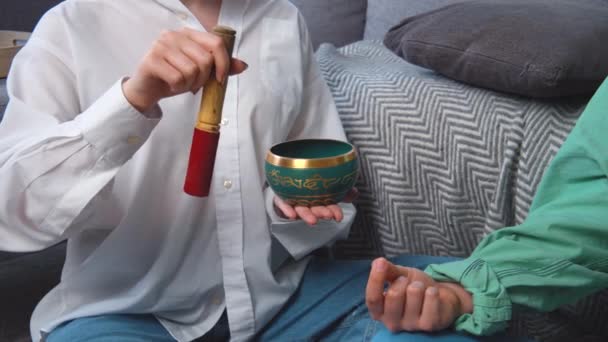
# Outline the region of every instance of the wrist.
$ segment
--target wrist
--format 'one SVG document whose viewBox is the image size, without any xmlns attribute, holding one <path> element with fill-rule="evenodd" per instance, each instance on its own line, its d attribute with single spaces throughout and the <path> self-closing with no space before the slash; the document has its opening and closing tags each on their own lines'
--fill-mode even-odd
<svg viewBox="0 0 608 342">
<path fill-rule="evenodd" d="M 453 283 L 443 282 L 438 285 L 443 288 L 452 292 L 458 301 L 457 306 L 459 310 L 459 316 L 469 313 L 473 313 L 473 301 L 471 293 L 470 293 L 459 284 Z"/>
<path fill-rule="evenodd" d="M 137 110 L 142 114 L 148 112 L 160 99 L 153 96 L 150 96 L 149 92 L 142 91 L 138 91 L 131 78 L 128 77 L 123 80 L 122 84 L 122 88 L 123 94 L 129 103 Z"/>
</svg>

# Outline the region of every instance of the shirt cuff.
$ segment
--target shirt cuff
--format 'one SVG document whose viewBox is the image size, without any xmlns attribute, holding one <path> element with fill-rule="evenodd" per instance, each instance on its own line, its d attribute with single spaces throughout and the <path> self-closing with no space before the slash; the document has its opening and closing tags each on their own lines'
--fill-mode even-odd
<svg viewBox="0 0 608 342">
<path fill-rule="evenodd" d="M 267 212 L 270 218 L 270 228 L 272 236 L 284 247 L 295 260 L 299 260 L 318 248 L 329 245 L 335 241 L 347 238 L 352 224 L 354 220 L 356 211 L 352 204 L 340 204 L 344 216 L 342 222 L 336 222 L 332 220 L 321 220 L 313 227 L 308 226 L 305 222 L 299 219 L 295 220 L 284 219 L 278 216 L 274 208 L 273 199 L 275 194 L 270 188 L 266 188 L 265 193 L 265 199 Z"/>
<path fill-rule="evenodd" d="M 461 284 L 466 290 L 472 294 L 473 302 L 473 312 L 469 314 L 464 314 L 455 321 L 455 330 L 464 331 L 476 335 L 489 335 L 504 330 L 511 318 L 512 306 L 511 300 L 504 287 L 500 282 L 493 269 L 482 259 L 471 258 L 442 264 L 430 265 L 424 271 L 437 281 L 444 282 L 456 282 Z"/>
<path fill-rule="evenodd" d="M 122 79 L 116 83 L 103 95 L 85 111 L 74 120 L 81 130 L 84 137 L 94 148 L 100 151 L 104 158 L 114 165 L 121 165 L 131 158 L 135 153 L 145 142 L 162 117 L 162 112 L 159 106 L 155 105 L 152 109 L 145 113 L 141 113 L 128 102 L 122 90 Z"/>
</svg>

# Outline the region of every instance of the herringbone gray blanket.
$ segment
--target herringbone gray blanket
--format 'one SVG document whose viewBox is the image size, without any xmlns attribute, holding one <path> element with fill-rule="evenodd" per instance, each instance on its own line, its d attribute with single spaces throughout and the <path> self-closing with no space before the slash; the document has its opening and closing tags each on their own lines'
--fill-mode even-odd
<svg viewBox="0 0 608 342">
<path fill-rule="evenodd" d="M 485 234 L 500 228 L 517 224 L 525 219 L 536 188 L 545 169 L 581 113 L 587 99 L 539 101 L 490 91 L 455 82 L 407 63 L 376 42 L 363 41 L 338 49 L 330 45 L 322 45 L 316 54 L 323 73 L 334 97 L 349 140 L 357 147 L 361 164 L 360 197 L 356 203 L 359 213 L 350 238 L 336 245 L 334 252 L 338 257 L 353 258 L 381 255 L 415 254 L 467 256 Z M 546 315 L 527 313 L 512 326 L 515 333 L 526 333 L 546 341 L 584 341 L 584 335 L 604 341 L 608 335 L 608 295 L 604 294 L 585 300 L 577 305 Z"/>
</svg>

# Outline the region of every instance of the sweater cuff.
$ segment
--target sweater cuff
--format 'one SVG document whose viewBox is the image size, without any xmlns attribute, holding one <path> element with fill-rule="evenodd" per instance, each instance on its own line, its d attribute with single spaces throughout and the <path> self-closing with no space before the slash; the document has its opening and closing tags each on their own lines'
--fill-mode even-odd
<svg viewBox="0 0 608 342">
<path fill-rule="evenodd" d="M 472 295 L 473 303 L 473 312 L 459 317 L 455 322 L 455 329 L 477 335 L 490 335 L 505 329 L 512 313 L 512 303 L 504 287 L 500 282 L 493 269 L 483 259 L 466 259 L 464 260 L 428 266 L 424 271 L 438 282 L 455 282 L 460 284 Z"/>
</svg>

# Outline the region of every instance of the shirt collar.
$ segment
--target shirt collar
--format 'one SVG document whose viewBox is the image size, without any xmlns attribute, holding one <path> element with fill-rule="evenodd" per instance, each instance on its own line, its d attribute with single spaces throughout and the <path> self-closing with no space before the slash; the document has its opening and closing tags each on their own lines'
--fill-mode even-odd
<svg viewBox="0 0 608 342">
<path fill-rule="evenodd" d="M 190 13 L 190 12 L 186 6 L 179 0 L 153 0 L 158 3 L 165 8 L 173 12 L 178 13 Z"/>
<path fill-rule="evenodd" d="M 222 7 L 220 13 L 220 17 L 218 21 L 220 25 L 226 25 L 234 27 L 236 29 L 241 29 L 243 17 L 246 8 L 250 6 L 251 0 L 223 0 Z M 161 6 L 181 17 L 182 16 L 188 16 L 193 17 L 193 16 L 189 9 L 179 0 L 153 0 Z"/>
</svg>

